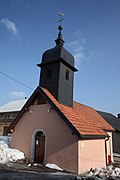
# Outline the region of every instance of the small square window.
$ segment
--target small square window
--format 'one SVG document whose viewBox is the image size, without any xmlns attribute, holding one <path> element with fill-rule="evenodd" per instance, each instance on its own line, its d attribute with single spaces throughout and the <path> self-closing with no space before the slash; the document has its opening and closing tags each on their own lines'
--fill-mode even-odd
<svg viewBox="0 0 120 180">
<path fill-rule="evenodd" d="M 47 79 L 50 79 L 52 76 L 52 70 L 51 69 L 47 69 Z"/>
<path fill-rule="evenodd" d="M 65 80 L 69 81 L 69 70 L 67 68 L 65 75 Z"/>
</svg>

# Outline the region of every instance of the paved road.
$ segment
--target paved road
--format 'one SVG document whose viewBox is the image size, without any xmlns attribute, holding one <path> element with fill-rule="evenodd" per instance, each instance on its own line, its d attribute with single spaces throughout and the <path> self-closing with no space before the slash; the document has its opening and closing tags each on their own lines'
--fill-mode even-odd
<svg viewBox="0 0 120 180">
<path fill-rule="evenodd" d="M 13 166 L 12 162 L 11 164 L 5 165 L 0 165 L 0 179 L 3 180 L 31 180 L 29 179 L 34 180 L 73 180 L 75 179 L 75 175 L 65 173 L 55 172 L 47 172 L 47 169 L 46 172 L 42 172 L 45 171 L 41 168 L 35 168 L 29 167 L 31 168 L 24 166 L 26 165 L 15 164 Z"/>
<path fill-rule="evenodd" d="M 28 172 L 30 173 L 26 172 L 19 172 L 7 170 L 8 171 L 4 170 L 4 171 L 0 169 L 0 179 L 3 180 L 16 180 L 14 179 L 18 180 L 22 180 L 20 179 L 27 180 L 31 180 L 29 179 L 34 180 L 74 180 L 75 178 L 75 177 L 68 175 L 70 176 L 66 175 L 62 175 L 52 174 L 44 173 L 46 174 L 40 173 L 36 173 L 30 172 L 32 173 Z"/>
<path fill-rule="evenodd" d="M 1 165 L 0 163 L 0 180 L 77 180 L 77 178 L 75 174 L 73 174 L 62 172 L 57 171 L 46 168 L 43 166 L 39 165 L 36 167 L 32 165 L 33 166 L 28 167 L 27 164 L 21 163 L 7 163 L 9 164 Z M 78 177 L 79 180 L 104 180 L 103 178 L 100 178 L 96 176 L 97 177 Z M 108 178 L 108 180 L 120 180 L 120 178 Z M 107 180 L 106 178 L 104 179 Z"/>
</svg>

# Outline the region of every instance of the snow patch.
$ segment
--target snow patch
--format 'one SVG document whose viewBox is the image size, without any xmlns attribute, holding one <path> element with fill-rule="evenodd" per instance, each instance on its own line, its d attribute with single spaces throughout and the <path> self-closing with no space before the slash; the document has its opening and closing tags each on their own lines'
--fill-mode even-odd
<svg viewBox="0 0 120 180">
<path fill-rule="evenodd" d="M 3 164 L 9 162 L 16 162 L 18 160 L 24 159 L 25 158 L 24 153 L 16 149 L 13 149 L 9 148 L 9 147 L 5 142 L 1 141 L 0 142 L 0 163 Z"/>
<path fill-rule="evenodd" d="M 49 163 L 44 166 L 46 167 L 57 170 L 62 171 L 63 171 L 63 169 L 54 164 L 51 164 Z"/>
<path fill-rule="evenodd" d="M 106 168 L 91 168 L 90 171 L 89 171 L 85 173 L 78 177 L 80 177 L 82 176 L 82 178 L 89 178 L 87 179 L 92 178 L 92 180 L 97 180 L 97 179 L 101 180 L 112 179 L 120 178 L 120 168 L 116 167 L 115 167 L 112 165 L 111 165 Z"/>
<path fill-rule="evenodd" d="M 120 157 L 120 154 L 116 153 L 114 153 L 113 156 L 118 157 Z"/>
<path fill-rule="evenodd" d="M 6 142 L 4 143 L 8 145 L 10 146 L 11 141 L 11 137 L 7 136 L 0 136 L 0 141 Z"/>
</svg>

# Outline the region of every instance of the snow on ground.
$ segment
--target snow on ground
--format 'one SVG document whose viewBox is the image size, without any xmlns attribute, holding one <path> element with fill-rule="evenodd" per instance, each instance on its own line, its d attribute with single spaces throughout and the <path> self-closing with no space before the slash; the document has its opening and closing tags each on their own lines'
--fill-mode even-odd
<svg viewBox="0 0 120 180">
<path fill-rule="evenodd" d="M 9 162 L 14 162 L 18 160 L 23 159 L 25 158 L 24 153 L 16 149 L 13 149 L 9 148 L 9 147 L 5 142 L 1 141 L 0 142 L 0 163 L 3 164 Z"/>
<path fill-rule="evenodd" d="M 113 156 L 118 157 L 120 157 L 120 154 L 118 153 L 114 153 Z"/>
<path fill-rule="evenodd" d="M 86 179 L 97 180 L 106 180 L 110 179 L 115 180 L 120 180 L 120 168 L 113 165 L 111 165 L 106 168 L 91 168 L 90 171 L 86 172 L 87 173 L 82 174 L 79 176 L 77 176 L 77 179 L 84 179 L 88 180 Z M 10 162 L 16 162 L 18 160 L 23 159 L 25 158 L 24 153 L 16 149 L 13 149 L 9 148 L 9 147 L 5 142 L 1 141 L 0 142 L 0 163 L 3 164 Z M 61 171 L 63 171 L 64 170 L 57 166 L 58 165 L 48 163 L 48 164 L 44 165 L 49 168 L 54 169 Z"/>
<path fill-rule="evenodd" d="M 8 145 L 10 145 L 11 141 L 11 137 L 7 136 L 0 136 L 0 141 L 2 141 L 6 143 Z"/>
<path fill-rule="evenodd" d="M 120 168 L 116 167 L 113 165 L 109 165 L 108 167 L 104 168 L 91 168 L 90 171 L 87 172 L 82 174 L 79 176 L 77 176 L 77 179 L 85 180 L 89 179 L 94 180 L 120 180 Z M 44 165 L 49 168 L 58 170 L 62 171 L 64 170 L 57 166 L 57 165 L 48 163 L 49 164 Z"/>
<path fill-rule="evenodd" d="M 58 165 L 48 163 L 48 164 L 45 165 L 45 167 L 46 167 L 57 170 L 62 171 L 64 170 L 57 166 Z"/>
<path fill-rule="evenodd" d="M 112 179 L 112 180 L 116 179 L 120 179 L 120 168 L 116 167 L 115 167 L 112 165 L 111 165 L 106 168 L 96 168 L 92 169 L 89 171 L 85 173 L 80 176 L 81 178 L 81 176 L 87 179 L 88 178 L 96 180 L 105 180 L 110 179 L 108 180 Z"/>
</svg>

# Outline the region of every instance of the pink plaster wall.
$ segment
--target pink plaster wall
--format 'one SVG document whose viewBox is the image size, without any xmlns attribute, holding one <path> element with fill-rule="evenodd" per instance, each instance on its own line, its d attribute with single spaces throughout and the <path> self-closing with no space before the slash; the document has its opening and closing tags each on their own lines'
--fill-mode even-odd
<svg viewBox="0 0 120 180">
<path fill-rule="evenodd" d="M 98 139 L 96 140 L 83 140 L 78 141 L 78 153 L 79 151 L 78 158 L 78 174 L 82 173 L 80 172 L 85 172 L 86 170 L 90 170 L 90 168 L 101 167 L 106 167 L 106 163 L 105 148 L 105 140 L 103 139 Z"/>
<path fill-rule="evenodd" d="M 52 109 L 48 114 L 48 109 L 50 109 L 50 105 L 49 104 L 45 104 L 43 105 L 36 105 L 30 106 L 29 111 L 26 111 L 16 125 L 13 132 L 12 137 L 11 147 L 16 148 L 24 152 L 26 157 L 30 159 L 31 159 L 31 146 L 32 136 L 33 132 L 37 129 L 39 129 L 43 130 L 46 136 L 46 153 L 45 163 L 49 162 L 50 163 L 54 163 L 63 168 L 64 168 L 77 171 L 77 159 L 78 161 L 77 154 L 77 137 L 71 133 L 71 129 L 67 126 L 63 119 L 61 119 L 57 113 Z"/>
</svg>

